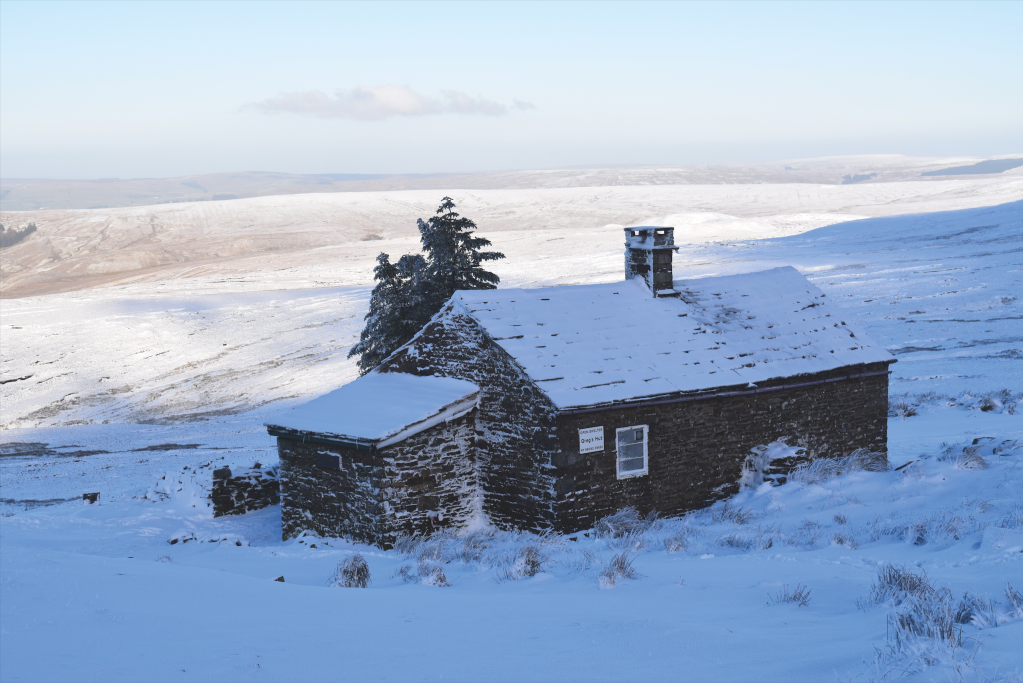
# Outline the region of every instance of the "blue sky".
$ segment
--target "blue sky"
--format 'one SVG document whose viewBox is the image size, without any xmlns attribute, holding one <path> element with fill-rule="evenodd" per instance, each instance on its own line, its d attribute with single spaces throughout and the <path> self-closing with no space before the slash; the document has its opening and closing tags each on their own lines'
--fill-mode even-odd
<svg viewBox="0 0 1023 683">
<path fill-rule="evenodd" d="M 0 2 L 0 174 L 4 177 L 141 177 L 246 170 L 312 173 L 430 173 L 612 164 L 687 164 L 865 153 L 997 155 L 1023 151 L 1023 3 L 479 3 L 394 3 L 4 2 Z"/>
</svg>

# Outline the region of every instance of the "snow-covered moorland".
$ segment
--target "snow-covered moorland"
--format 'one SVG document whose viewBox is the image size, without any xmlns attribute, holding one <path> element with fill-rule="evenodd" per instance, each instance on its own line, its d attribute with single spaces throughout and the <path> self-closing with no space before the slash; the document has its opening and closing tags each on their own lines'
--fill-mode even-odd
<svg viewBox="0 0 1023 683">
<path fill-rule="evenodd" d="M 901 360 L 893 368 L 889 470 L 868 461 L 805 471 L 784 486 L 749 488 L 725 504 L 679 519 L 640 519 L 626 512 L 580 535 L 543 537 L 489 532 L 405 543 L 387 552 L 334 539 L 279 540 L 280 508 L 214 520 L 203 495 L 213 465 L 275 463 L 273 444 L 259 424 L 285 408 L 355 376 L 344 357 L 365 306 L 364 287 L 220 296 L 186 300 L 159 294 L 93 293 L 4 301 L 4 379 L 20 379 L 4 385 L 0 559 L 0 678 L 7 680 L 420 680 L 1020 680 L 1023 674 L 1023 343 L 1020 293 L 1023 289 L 1023 202 L 987 208 L 860 220 L 778 239 L 686 245 L 675 262 L 678 278 L 751 271 L 783 264 L 796 266 Z M 609 269 L 621 254 L 601 244 L 592 252 L 554 241 L 546 250 L 567 249 L 596 265 L 591 282 L 620 278 Z M 371 572 L 367 588 L 338 588 L 339 566 L 358 552 Z M 80 495 L 100 490 L 100 505 L 82 505 Z"/>
</svg>

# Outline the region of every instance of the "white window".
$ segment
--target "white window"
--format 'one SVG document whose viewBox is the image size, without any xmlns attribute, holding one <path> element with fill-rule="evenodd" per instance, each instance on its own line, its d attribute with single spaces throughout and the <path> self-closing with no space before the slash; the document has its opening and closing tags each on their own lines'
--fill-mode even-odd
<svg viewBox="0 0 1023 683">
<path fill-rule="evenodd" d="M 617 475 L 619 479 L 644 475 L 648 474 L 648 451 L 647 447 L 648 435 L 648 425 L 640 425 L 616 429 L 617 455 Z"/>
</svg>

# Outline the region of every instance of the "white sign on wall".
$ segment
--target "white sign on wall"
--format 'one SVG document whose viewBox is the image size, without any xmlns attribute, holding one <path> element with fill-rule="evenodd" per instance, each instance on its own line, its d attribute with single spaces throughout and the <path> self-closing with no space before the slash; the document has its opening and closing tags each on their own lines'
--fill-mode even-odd
<svg viewBox="0 0 1023 683">
<path fill-rule="evenodd" d="M 579 430 L 579 449 L 580 453 L 600 452 L 604 450 L 604 428 L 601 426 Z"/>
</svg>

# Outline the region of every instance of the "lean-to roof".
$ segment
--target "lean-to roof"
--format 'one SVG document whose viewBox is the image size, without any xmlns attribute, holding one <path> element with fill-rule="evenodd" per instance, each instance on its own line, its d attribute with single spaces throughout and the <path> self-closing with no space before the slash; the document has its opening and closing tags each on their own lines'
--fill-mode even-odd
<svg viewBox="0 0 1023 683">
<path fill-rule="evenodd" d="M 311 433 L 341 441 L 384 447 L 420 432 L 438 423 L 466 413 L 476 405 L 479 389 L 471 382 L 448 377 L 420 376 L 398 373 L 381 373 L 374 371 L 354 381 L 289 411 L 266 426 L 290 431 Z"/>
</svg>

